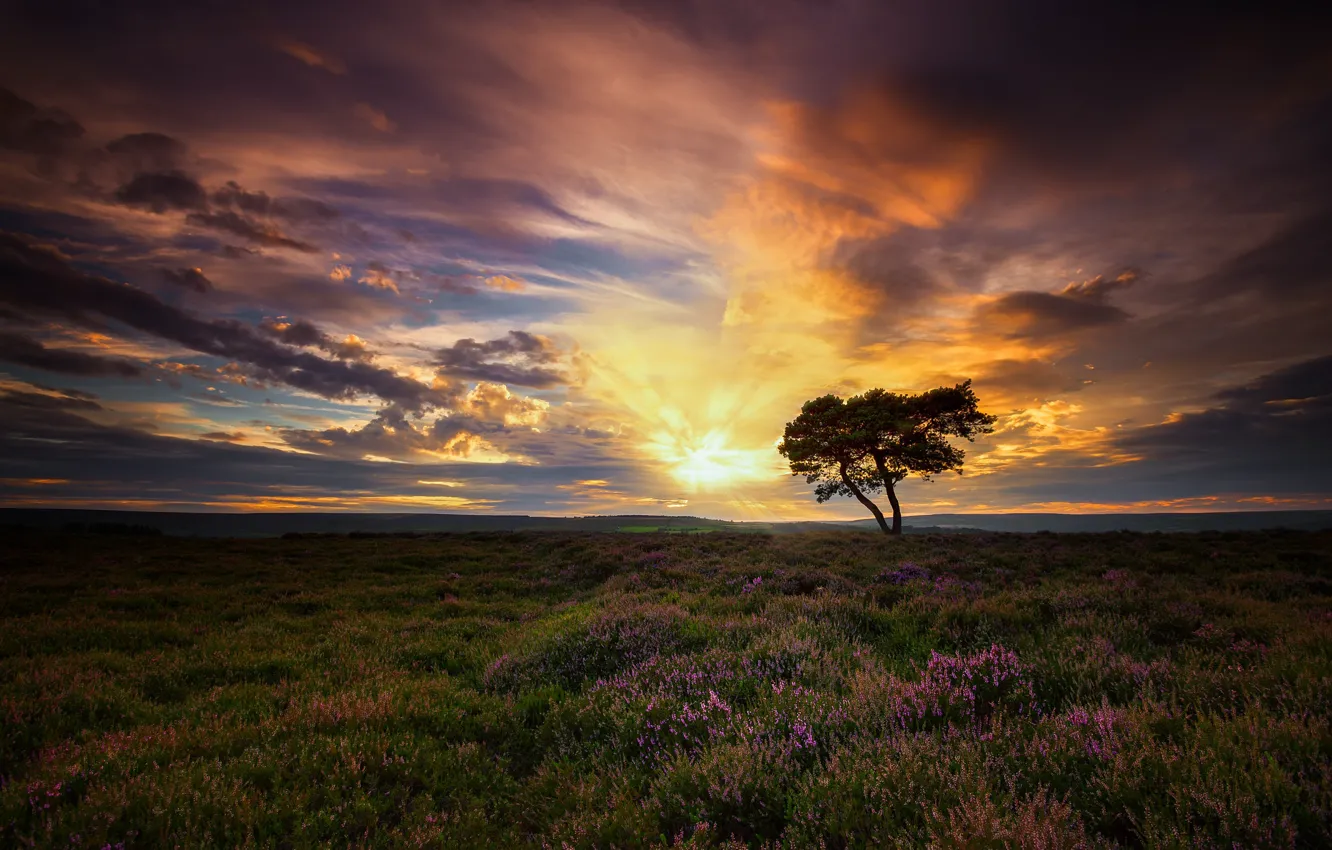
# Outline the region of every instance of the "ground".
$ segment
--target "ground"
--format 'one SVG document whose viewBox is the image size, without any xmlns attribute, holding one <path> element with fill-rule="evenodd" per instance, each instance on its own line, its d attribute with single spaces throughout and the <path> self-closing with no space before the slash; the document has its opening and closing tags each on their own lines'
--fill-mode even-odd
<svg viewBox="0 0 1332 850">
<path fill-rule="evenodd" d="M 925 535 L 896 540 L 845 531 L 807 534 L 525 533 L 223 541 L 144 536 L 13 532 L 0 553 L 0 846 L 372 846 L 499 847 L 770 846 L 1290 847 L 1332 846 L 1332 534 L 1291 532 L 1182 535 Z"/>
</svg>

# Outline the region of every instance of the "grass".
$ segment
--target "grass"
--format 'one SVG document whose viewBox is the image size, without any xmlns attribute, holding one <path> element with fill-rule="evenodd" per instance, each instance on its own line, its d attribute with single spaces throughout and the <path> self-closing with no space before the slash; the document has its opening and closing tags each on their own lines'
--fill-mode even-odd
<svg viewBox="0 0 1332 850">
<path fill-rule="evenodd" d="M 778 535 L 646 533 L 632 535 L 539 533 L 227 541 L 92 535 L 10 536 L 0 559 L 0 846 L 707 847 L 1315 847 L 1332 845 L 1332 533 L 918 536 L 895 541 L 857 533 Z"/>
<path fill-rule="evenodd" d="M 712 533 L 719 530 L 713 527 L 693 526 L 681 526 L 677 527 L 652 525 L 629 525 L 617 527 L 617 531 L 623 533 L 680 533 L 691 534 Z"/>
</svg>

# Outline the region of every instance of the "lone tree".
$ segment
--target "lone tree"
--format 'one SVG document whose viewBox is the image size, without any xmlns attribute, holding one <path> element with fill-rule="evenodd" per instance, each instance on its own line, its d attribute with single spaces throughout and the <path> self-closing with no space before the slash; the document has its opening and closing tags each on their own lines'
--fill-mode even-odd
<svg viewBox="0 0 1332 850">
<path fill-rule="evenodd" d="M 919 394 L 895 394 L 877 388 L 845 400 L 832 394 L 807 401 L 794 421 L 788 423 L 777 451 L 787 458 L 793 475 L 804 475 L 809 483 L 818 483 L 815 492 L 819 504 L 835 496 L 853 496 L 873 514 L 884 534 L 901 534 L 901 508 L 894 486 L 913 472 L 928 481 L 934 473 L 961 471 L 965 452 L 948 441 L 949 436 L 974 440 L 976 435 L 992 433 L 995 417 L 978 411 L 978 402 L 969 380 L 952 387 L 941 387 Z M 877 505 L 867 496 L 881 490 L 886 492 L 893 514 L 891 528 Z"/>
</svg>

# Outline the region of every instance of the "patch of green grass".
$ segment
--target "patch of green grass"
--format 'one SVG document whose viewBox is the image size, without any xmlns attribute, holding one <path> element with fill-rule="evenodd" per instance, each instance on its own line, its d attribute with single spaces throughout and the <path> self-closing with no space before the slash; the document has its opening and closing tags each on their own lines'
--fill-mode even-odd
<svg viewBox="0 0 1332 850">
<path fill-rule="evenodd" d="M 685 526 L 624 526 L 635 534 L 558 532 L 220 541 L 98 535 L 14 536 L 0 552 L 0 846 L 733 847 L 1026 846 L 1307 847 L 1332 845 L 1332 533 L 913 536 L 894 540 L 850 531 L 768 536 Z"/>
</svg>

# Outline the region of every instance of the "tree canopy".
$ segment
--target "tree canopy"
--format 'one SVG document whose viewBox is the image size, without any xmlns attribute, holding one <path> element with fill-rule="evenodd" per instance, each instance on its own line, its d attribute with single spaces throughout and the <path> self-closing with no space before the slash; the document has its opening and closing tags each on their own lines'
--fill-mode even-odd
<svg viewBox="0 0 1332 850">
<path fill-rule="evenodd" d="M 876 388 L 845 400 L 832 394 L 806 401 L 796 419 L 788 423 L 777 451 L 787 458 L 793 475 L 804 475 L 807 481 L 816 484 L 815 495 L 820 504 L 835 496 L 853 496 L 873 514 L 884 533 L 901 534 L 901 510 L 894 486 L 912 473 L 928 480 L 937 473 L 962 470 L 965 452 L 949 441 L 950 436 L 972 441 L 976 436 L 992 432 L 996 417 L 981 412 L 969 380 L 952 387 L 941 387 L 918 394 L 898 394 Z M 892 527 L 869 495 L 883 490 L 887 495 L 893 512 Z"/>
</svg>

